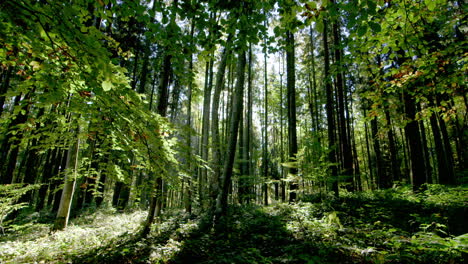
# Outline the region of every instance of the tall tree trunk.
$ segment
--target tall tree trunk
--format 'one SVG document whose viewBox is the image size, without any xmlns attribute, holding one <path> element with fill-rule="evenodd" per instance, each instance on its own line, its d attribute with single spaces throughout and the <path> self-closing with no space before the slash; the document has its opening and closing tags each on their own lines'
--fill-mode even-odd
<svg viewBox="0 0 468 264">
<path fill-rule="evenodd" d="M 434 141 L 437 160 L 438 176 L 438 182 L 444 184 L 454 184 L 455 182 L 453 167 L 450 162 L 450 158 L 451 152 L 450 154 L 446 151 L 446 147 L 442 139 L 442 134 L 439 126 L 438 119 L 436 113 L 432 113 L 430 117 L 430 122 Z M 429 98 L 431 106 L 434 106 L 433 98 Z"/>
<path fill-rule="evenodd" d="M 254 146 L 253 141 L 253 134 L 254 136 L 253 127 L 253 68 L 253 53 L 252 48 L 250 43 L 249 49 L 249 53 L 248 57 L 249 61 L 248 71 L 247 100 L 247 138 L 245 142 L 246 146 L 247 155 L 246 156 L 248 160 L 248 170 L 247 175 L 248 173 L 247 185 L 246 192 L 248 196 L 247 202 L 249 203 L 251 198 L 252 192 L 252 187 L 253 183 L 252 178 L 254 174 L 253 170 L 254 166 L 253 151 Z"/>
<path fill-rule="evenodd" d="M 212 57 L 207 64 L 207 68 L 205 80 L 205 85 L 203 101 L 202 129 L 201 138 L 201 143 L 200 156 L 204 162 L 208 162 L 209 146 L 209 130 L 210 126 L 209 124 L 210 120 L 209 116 L 211 104 L 211 95 L 213 72 L 213 61 Z M 199 191 L 200 205 L 203 207 L 205 203 L 204 195 L 205 191 L 204 187 L 207 182 L 207 174 L 208 170 L 205 168 L 201 168 L 200 174 L 199 185 Z"/>
<path fill-rule="evenodd" d="M 296 157 L 298 149 L 297 141 L 296 120 L 296 104 L 295 81 L 295 46 L 294 35 L 289 29 L 286 33 L 286 51 L 287 85 L 287 92 L 288 126 L 288 137 L 289 141 L 288 145 L 289 153 L 289 162 L 294 162 L 295 164 L 297 160 Z M 293 202 L 297 200 L 297 195 L 296 191 L 298 187 L 298 184 L 295 179 L 290 183 L 289 202 Z M 297 166 L 295 165 L 289 169 L 289 173 L 294 177 L 298 172 Z"/>
<path fill-rule="evenodd" d="M 51 192 L 49 192 L 48 206 L 52 206 L 52 212 L 57 212 L 60 204 L 61 197 L 63 190 L 59 188 L 61 182 L 56 180 L 54 181 L 53 181 L 50 187 Z M 67 157 L 68 157 L 70 149 L 65 149 L 67 150 L 60 150 L 58 158 L 54 165 L 53 174 L 53 176 L 60 175 L 58 174 L 63 173 L 66 166 Z"/>
<path fill-rule="evenodd" d="M 334 103 L 333 94 L 333 90 L 331 81 L 330 64 L 330 60 L 328 42 L 328 33 L 327 26 L 328 22 L 325 18 L 323 22 L 324 26 L 323 33 L 324 57 L 324 73 L 325 77 L 326 99 L 326 108 L 328 131 L 328 139 L 329 149 L 328 160 L 330 163 L 330 168 L 329 166 L 331 181 L 332 179 L 332 189 L 336 195 L 334 196 L 339 196 L 338 180 L 337 176 L 338 176 L 337 166 L 335 165 L 337 160 L 336 157 L 336 145 L 335 130 L 336 132 L 335 123 Z"/>
<path fill-rule="evenodd" d="M 391 176 L 389 180 L 393 180 L 400 181 L 401 179 L 400 167 L 400 163 L 398 159 L 398 155 L 397 150 L 396 141 L 391 120 L 390 113 L 388 109 L 388 106 L 386 106 L 385 111 L 385 115 L 387 123 L 388 128 L 387 135 L 389 142 L 389 148 L 390 154 L 391 164 L 392 178 Z M 385 182 L 385 188 L 387 188 L 391 187 L 391 182 L 387 182 L 386 184 Z"/>
<path fill-rule="evenodd" d="M 7 133 L 4 137 L 1 142 L 0 153 L 0 184 L 10 184 L 12 181 L 13 177 L 14 176 L 10 174 L 6 174 L 5 171 L 4 167 L 7 162 L 7 160 L 11 144 L 10 141 L 11 136 L 12 138 L 12 133 Z M 13 109 L 18 106 L 19 106 L 21 99 L 21 94 L 20 94 L 15 97 L 15 98 L 13 102 Z M 17 119 L 11 121 L 8 125 L 7 131 L 10 131 L 13 127 L 17 125 L 16 122 L 19 122 L 18 118 L 15 118 Z"/>
<path fill-rule="evenodd" d="M 151 44 L 153 43 L 150 38 L 147 37 L 145 43 L 144 50 L 142 67 L 140 79 L 140 84 L 137 92 L 140 93 L 145 93 L 146 87 L 146 83 L 148 78 L 149 68 L 149 64 L 151 52 Z M 157 9 L 157 5 L 155 0 L 153 3 L 152 10 L 151 10 L 153 14 L 155 14 Z M 154 23 L 155 18 L 151 16 L 150 21 L 150 23 Z M 137 61 L 138 57 L 136 57 L 135 62 L 135 68 L 137 68 Z M 136 82 L 136 80 L 133 81 Z"/>
<path fill-rule="evenodd" d="M 65 175 L 64 184 L 61 196 L 60 203 L 57 214 L 56 219 L 54 223 L 53 230 L 62 230 L 67 227 L 68 222 L 70 214 L 70 210 L 73 197 L 75 189 L 76 180 L 78 171 L 79 151 L 80 140 L 78 136 L 79 134 L 79 128 L 76 133 L 77 139 L 71 147 L 67 154 L 66 166 L 65 167 L 67 171 Z"/>
<path fill-rule="evenodd" d="M 268 157 L 268 118 L 268 82 L 267 59 L 267 48 L 265 42 L 264 53 L 264 124 L 265 122 L 264 131 L 263 154 L 263 177 L 265 182 L 263 185 L 264 201 L 264 205 L 268 205 L 268 186 L 267 182 L 268 178 L 268 162 L 269 164 Z M 294 49 L 291 56 L 293 56 L 292 62 L 294 65 Z M 294 45 L 294 38 L 292 35 L 292 45 Z M 295 106 L 295 102 L 290 104 Z M 297 152 L 297 145 L 296 147 L 296 154 Z M 295 197 L 291 200 L 294 201 Z M 294 100 L 295 98 L 295 92 L 294 94 Z M 293 72 L 292 74 L 294 74 L 294 70 Z"/>
<path fill-rule="evenodd" d="M 340 47 L 341 41 L 339 31 L 339 21 L 335 21 L 333 24 L 334 54 L 335 58 L 335 63 L 337 67 L 335 67 L 335 75 L 337 91 L 338 111 L 339 122 L 338 125 L 339 130 L 340 142 L 342 153 L 342 166 L 343 170 L 342 175 L 346 178 L 345 181 L 346 181 L 348 190 L 353 190 L 353 159 L 349 135 L 347 127 L 347 118 L 345 115 L 345 103 L 344 82 L 344 78 L 342 61 L 341 57 L 342 51 Z M 331 1 L 335 4 L 335 0 Z"/>
<path fill-rule="evenodd" d="M 187 181 L 187 192 L 185 205 L 185 209 L 188 214 L 192 215 L 192 203 L 193 185 L 192 180 L 193 176 L 192 173 L 194 173 L 192 166 L 192 143 L 191 132 L 188 132 L 187 139 L 186 143 L 189 151 L 188 156 L 187 164 L 189 173 L 189 177 Z M 193 79 L 194 78 L 190 77 L 188 87 L 188 92 L 187 115 L 187 126 L 189 129 L 191 131 L 192 127 L 192 99 Z M 194 30 L 195 24 L 194 20 L 192 18 L 191 25 L 190 33 L 191 39 L 191 45 L 193 45 Z M 193 54 L 190 54 L 189 63 L 189 74 L 193 74 Z"/>
<path fill-rule="evenodd" d="M 44 208 L 45 204 L 46 195 L 50 185 L 50 179 L 52 176 L 53 159 L 54 161 L 59 150 L 55 147 L 52 151 L 50 148 L 47 152 L 43 168 L 42 169 L 42 177 L 41 181 L 42 185 L 40 187 L 38 191 L 38 199 L 35 205 L 35 211 L 38 212 Z"/>
<path fill-rule="evenodd" d="M 284 161 L 284 135 L 283 130 L 284 132 L 283 117 L 283 85 L 284 65 L 284 61 L 283 54 L 280 54 L 280 67 L 279 71 L 280 79 L 280 109 L 279 113 L 280 125 L 280 162 L 283 163 Z M 281 168 L 281 201 L 284 202 L 286 201 L 286 183 L 284 177 L 284 172 L 285 168 L 281 165 L 280 170 Z M 283 64 L 281 64 L 281 60 L 283 60 Z"/>
<path fill-rule="evenodd" d="M 442 137 L 446 154 L 448 168 L 447 177 L 453 177 L 453 183 L 455 183 L 454 164 L 453 153 L 449 137 L 445 120 L 439 115 L 437 115 L 437 120 L 439 124 Z M 468 162 L 468 152 L 466 149 L 467 144 L 466 143 L 466 133 L 463 131 L 466 131 L 466 123 L 461 127 L 459 126 L 459 122 L 455 120 L 455 125 L 459 141 L 461 148 L 459 154 L 459 169 L 467 169 Z M 436 99 L 438 105 L 441 105 L 441 99 L 439 95 Z M 464 94 L 465 106 L 467 102 L 466 96 Z M 452 180 L 448 179 L 448 185 Z"/>
<path fill-rule="evenodd" d="M 234 94 L 233 92 L 233 103 L 231 112 L 231 116 L 228 141 L 228 145 L 226 151 L 226 156 L 222 176 L 220 180 L 220 191 L 216 201 L 215 224 L 219 223 L 221 217 L 226 214 L 228 198 L 228 194 L 230 187 L 237 142 L 239 125 L 243 107 L 243 97 L 244 85 L 246 60 L 245 51 L 240 51 L 238 56 L 237 77 L 237 81 Z"/>
<path fill-rule="evenodd" d="M 143 228 L 141 232 L 141 237 L 146 237 L 149 233 L 152 224 L 153 224 L 155 216 L 160 216 L 163 204 L 163 184 L 162 175 L 157 175 L 154 184 L 153 193 L 150 200 L 150 206 L 147 218 L 143 225 Z M 171 63 L 172 55 L 167 50 L 163 60 L 163 64 L 161 80 L 158 90 L 159 98 L 157 108 L 158 114 L 166 118 L 169 101 L 169 82 L 171 70 Z M 175 0 L 174 2 L 176 5 L 177 1 Z"/>
<path fill-rule="evenodd" d="M 172 93 L 172 98 L 170 110 L 170 118 L 169 118 L 171 122 L 175 122 L 175 120 L 179 111 L 179 105 L 181 90 L 182 88 L 180 82 L 176 79 L 174 82 L 174 87 Z"/>
<path fill-rule="evenodd" d="M 2 115 L 3 111 L 3 109 L 6 97 L 5 93 L 6 93 L 10 85 L 10 80 L 14 66 L 8 66 L 6 70 L 2 69 L 1 79 L 0 88 L 0 116 Z"/>
<path fill-rule="evenodd" d="M 215 89 L 213 95 L 211 115 L 211 119 L 212 149 L 212 162 L 213 176 L 211 190 L 212 194 L 212 199 L 215 200 L 219 191 L 218 189 L 221 172 L 221 166 L 222 162 L 221 157 L 221 145 L 219 123 L 219 111 L 220 97 L 224 84 L 227 61 L 230 51 L 229 43 L 232 38 L 230 34 L 227 39 L 227 44 L 223 51 L 219 65 L 217 70 L 215 84 Z"/>
<path fill-rule="evenodd" d="M 20 144 L 22 140 L 24 135 L 23 131 L 18 131 L 14 137 L 8 136 L 5 137 L 4 140 L 10 148 L 6 162 L 4 171 L 2 171 L 4 174 L 2 178 L 2 183 L 10 184 L 14 179 L 14 175 L 17 163 L 20 148 Z M 18 129 L 19 124 L 24 124 L 28 118 L 30 106 L 30 100 L 31 96 L 34 91 L 34 89 L 26 94 L 24 98 L 19 104 L 22 104 L 21 109 L 23 110 L 18 113 L 15 119 L 11 121 L 8 127 L 8 131 L 11 132 L 11 130 Z M 6 134 L 10 136 L 10 133 Z M 5 150 L 8 151 L 8 149 Z"/>
<path fill-rule="evenodd" d="M 373 162 L 370 149 L 369 131 L 368 127 L 367 122 L 364 122 L 365 136 L 366 146 L 366 150 L 368 161 L 368 168 L 369 176 L 367 180 L 368 180 L 368 186 L 371 191 L 374 187 L 373 180 L 374 182 L 374 177 Z M 367 116 L 365 108 L 364 109 L 364 116 Z"/>
<path fill-rule="evenodd" d="M 380 141 L 378 133 L 378 122 L 376 117 L 374 117 L 371 121 L 371 132 L 374 150 L 376 163 L 376 176 L 378 187 L 383 189 L 388 187 L 387 186 L 389 181 L 388 182 L 387 174 L 384 170 L 383 165 L 383 158 L 381 150 Z"/>
<path fill-rule="evenodd" d="M 409 121 L 405 127 L 405 133 L 409 143 L 409 158 L 411 162 L 412 182 L 414 191 L 418 191 L 422 185 L 426 182 L 426 178 L 424 165 L 424 156 L 422 143 L 418 123 L 415 119 L 416 113 L 416 103 L 414 98 L 406 91 L 404 91 L 403 97 L 405 108 L 405 113 L 406 117 Z"/>
<path fill-rule="evenodd" d="M 318 126 L 319 128 L 318 114 L 317 90 L 316 72 L 315 65 L 315 53 L 314 55 L 315 47 L 313 33 L 312 24 L 310 27 L 310 48 L 311 68 L 311 72 L 308 73 L 309 81 L 308 91 L 309 109 L 311 117 L 313 130 L 318 137 Z"/>
</svg>

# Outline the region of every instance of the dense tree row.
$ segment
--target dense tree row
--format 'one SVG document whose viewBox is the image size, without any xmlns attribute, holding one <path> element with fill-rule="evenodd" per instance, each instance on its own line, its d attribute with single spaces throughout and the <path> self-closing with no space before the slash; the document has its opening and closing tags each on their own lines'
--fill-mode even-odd
<svg viewBox="0 0 468 264">
<path fill-rule="evenodd" d="M 190 214 L 194 209 L 210 211 L 207 223 L 220 223 L 229 203 L 249 203 L 292 202 L 314 193 L 372 190 L 378 188 L 390 188 L 395 184 L 410 183 L 417 192 L 427 183 L 458 184 L 466 181 L 467 164 L 466 11 L 460 1 L 437 0 L 411 1 L 340 1 L 248 0 L 240 1 L 206 0 L 139 1 L 83 0 L 70 2 L 39 0 L 6 1 L 0 4 L 1 75 L 0 92 L 0 183 L 13 189 L 29 188 L 18 202 L 27 202 L 31 210 L 56 213 L 56 229 L 65 228 L 71 213 L 87 208 L 108 205 L 121 209 L 139 207 L 150 210 L 142 232 L 147 235 L 155 218 L 167 207 L 184 207 Z"/>
</svg>

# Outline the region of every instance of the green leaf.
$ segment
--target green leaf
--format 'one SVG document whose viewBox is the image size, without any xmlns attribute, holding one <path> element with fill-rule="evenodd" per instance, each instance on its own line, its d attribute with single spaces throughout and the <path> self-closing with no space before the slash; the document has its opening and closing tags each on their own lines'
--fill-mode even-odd
<svg viewBox="0 0 468 264">
<path fill-rule="evenodd" d="M 316 20 L 315 29 L 319 32 L 323 32 L 324 28 L 324 25 L 322 20 L 318 20 L 317 22 Z"/>
<path fill-rule="evenodd" d="M 371 29 L 372 29 L 374 33 L 377 33 L 381 31 L 381 26 L 377 23 L 371 21 L 370 23 L 369 21 L 369 25 Z"/>
<path fill-rule="evenodd" d="M 434 11 L 436 7 L 436 2 L 433 0 L 425 0 L 425 3 L 429 11 Z"/>
<path fill-rule="evenodd" d="M 113 86 L 111 82 L 106 80 L 102 82 L 102 87 L 105 92 L 106 90 L 106 92 L 111 90 Z"/>
<path fill-rule="evenodd" d="M 367 31 L 367 25 L 361 25 L 358 29 L 358 36 L 360 36 L 360 37 L 365 35 Z"/>
</svg>

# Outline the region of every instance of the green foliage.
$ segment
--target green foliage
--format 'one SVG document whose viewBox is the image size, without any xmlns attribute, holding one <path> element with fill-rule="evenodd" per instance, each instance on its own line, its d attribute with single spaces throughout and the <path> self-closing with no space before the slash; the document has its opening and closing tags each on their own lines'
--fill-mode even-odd
<svg viewBox="0 0 468 264">
<path fill-rule="evenodd" d="M 116 243 L 124 233 L 127 236 L 137 233 L 140 223 L 145 216 L 144 212 L 139 211 L 131 213 L 116 215 L 114 211 L 110 210 L 100 210 L 73 220 L 68 228 L 64 231 L 59 231 L 54 233 L 50 233 L 50 229 L 42 224 L 37 224 L 22 230 L 22 234 L 14 240 L 9 240 L 7 235 L 0 243 L 0 261 L 3 263 L 32 263 L 36 262 L 59 263 L 65 263 L 69 262 L 71 258 L 82 255 L 89 251 L 108 243 Z"/>
<path fill-rule="evenodd" d="M 30 192 L 34 190 L 39 188 L 39 185 L 12 184 L 5 185 L 0 185 L 0 228 L 3 234 L 5 228 L 9 224 L 4 221 L 10 213 L 11 213 L 27 206 L 29 202 L 19 202 L 20 198 Z"/>
<path fill-rule="evenodd" d="M 464 223 L 464 218 L 459 215 L 448 213 L 447 207 L 456 208 L 462 199 L 453 204 L 434 202 L 442 192 L 449 196 L 467 190 L 460 188 L 455 189 L 429 184 L 428 191 L 422 194 L 413 194 L 408 186 L 383 191 L 356 193 L 344 193 L 340 199 L 332 195 L 321 202 L 301 202 L 294 204 L 279 203 L 269 207 L 251 206 L 231 207 L 225 220 L 225 230 L 200 230 L 198 226 L 200 218 L 191 219 L 179 211 L 167 211 L 145 240 L 134 235 L 145 215 L 141 212 L 116 215 L 114 211 L 97 211 L 73 220 L 69 229 L 52 234 L 42 224 L 35 224 L 26 229 L 18 230 L 22 235 L 11 241 L 7 237 L 0 241 L 0 259 L 6 263 L 36 262 L 111 263 L 122 261 L 128 263 L 319 263 L 403 263 L 462 263 L 464 254 L 468 252 L 466 226 L 463 231 L 453 229 L 454 223 Z"/>
<path fill-rule="evenodd" d="M 149 110 L 147 104 L 138 93 L 131 89 L 127 70 L 112 57 L 119 56 L 125 61 L 126 55 L 118 42 L 105 32 L 86 22 L 93 15 L 105 20 L 112 16 L 110 11 L 98 7 L 93 14 L 89 13 L 87 3 L 80 1 L 64 4 L 20 1 L 16 3 L 8 2 L 0 16 L 0 36 L 3 44 L 0 50 L 1 68 L 14 67 L 18 72 L 8 97 L 26 94 L 31 98 L 21 102 L 26 105 L 34 104 L 34 111 L 44 111 L 37 119 L 29 118 L 27 122 L 14 127 L 7 126 L 24 109 L 20 107 L 12 113 L 7 113 L 2 116 L 1 134 L 21 135 L 21 145 L 25 147 L 32 139 L 38 140 L 36 148 L 42 153 L 57 148 L 68 149 L 71 142 L 77 141 L 75 133 L 70 133 L 80 127 L 81 132 L 78 136 L 81 140 L 80 151 L 86 153 L 91 145 L 89 142 L 99 142 L 100 148 L 94 151 L 98 159 L 103 160 L 104 155 L 110 163 L 102 171 L 120 181 L 129 182 L 129 173 L 138 163 L 138 169 L 176 181 L 174 177 L 167 177 L 168 164 L 177 165 L 173 149 L 175 142 L 171 128 L 167 120 Z M 79 159 L 79 166 L 83 174 L 87 173 L 86 160 Z M 122 19 L 129 15 L 122 13 Z"/>
</svg>

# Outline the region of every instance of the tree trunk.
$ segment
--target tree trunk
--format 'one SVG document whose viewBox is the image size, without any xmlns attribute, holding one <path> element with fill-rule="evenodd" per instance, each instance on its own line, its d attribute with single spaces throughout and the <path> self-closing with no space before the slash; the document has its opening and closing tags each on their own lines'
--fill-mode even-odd
<svg viewBox="0 0 468 264">
<path fill-rule="evenodd" d="M 212 125 L 211 124 L 212 144 L 212 162 L 213 176 L 211 190 L 211 195 L 213 200 L 215 200 L 219 191 L 218 189 L 221 172 L 221 166 L 222 162 L 221 157 L 221 143 L 220 139 L 219 118 L 219 111 L 220 97 L 224 84 L 224 80 L 226 69 L 227 59 L 230 53 L 229 43 L 232 38 L 230 34 L 227 39 L 226 46 L 223 51 L 220 62 L 218 66 L 216 77 L 215 89 L 213 95 L 211 115 L 211 119 Z"/>
<path fill-rule="evenodd" d="M 187 136 L 187 141 L 186 143 L 189 150 L 187 163 L 189 173 L 189 177 L 187 181 L 187 192 L 185 205 L 185 209 L 188 214 L 192 214 L 192 184 L 193 173 L 192 162 L 192 140 L 191 136 L 192 122 L 192 97 L 193 79 L 194 78 L 190 77 L 188 87 L 188 94 L 187 117 L 187 126 L 190 131 Z M 195 23 L 192 18 L 191 25 L 190 33 L 191 39 L 191 43 L 193 46 L 193 40 Z M 189 74 L 193 74 L 193 54 L 190 54 L 189 63 Z"/>
<path fill-rule="evenodd" d="M 220 182 L 220 190 L 216 202 L 216 207 L 214 223 L 216 224 L 220 223 L 220 218 L 226 214 L 228 198 L 228 194 L 230 187 L 237 142 L 239 125 L 243 107 L 243 97 L 244 85 L 246 60 L 245 51 L 240 51 L 238 56 L 237 77 L 237 81 L 234 94 L 233 92 L 233 103 L 231 113 L 230 127 L 229 130 L 228 146 L 226 150 L 226 156 L 222 176 Z"/>
<path fill-rule="evenodd" d="M 335 75 L 337 91 L 338 110 L 339 121 L 338 126 L 339 128 L 340 142 L 342 153 L 342 166 L 343 170 L 342 174 L 345 178 L 345 182 L 347 183 L 347 189 L 352 191 L 353 187 L 353 159 L 351 147 L 350 142 L 349 134 L 347 130 L 347 118 L 345 115 L 345 100 L 343 71 L 342 68 L 343 66 L 341 57 L 342 51 L 340 47 L 341 41 L 339 31 L 339 22 L 336 20 L 333 24 L 333 31 L 334 47 L 335 63 L 337 67 L 335 67 Z M 331 2 L 335 4 L 334 0 Z"/>
<path fill-rule="evenodd" d="M 378 187 L 383 189 L 388 187 L 387 186 L 389 181 L 388 182 L 387 174 L 384 170 L 383 165 L 383 160 L 378 132 L 378 124 L 377 119 L 375 116 L 371 121 L 371 132 L 373 143 L 374 151 L 376 159 L 376 176 Z"/>
<path fill-rule="evenodd" d="M 328 33 L 327 31 L 328 23 L 325 18 L 323 22 L 324 26 L 323 38 L 324 52 L 324 73 L 325 77 L 326 99 L 326 108 L 328 131 L 328 141 L 329 149 L 328 160 L 330 164 L 329 168 L 330 172 L 330 176 L 332 181 L 332 189 L 336 195 L 334 196 L 339 196 L 338 180 L 337 177 L 338 175 L 336 163 L 336 143 L 335 132 L 336 130 L 335 125 L 333 91 L 331 80 L 330 67 L 330 60 L 328 42 Z"/>
<path fill-rule="evenodd" d="M 280 162 L 283 163 L 284 161 L 284 137 L 283 130 L 284 132 L 283 117 L 283 83 L 284 65 L 284 61 L 283 54 L 280 54 L 280 67 L 279 71 L 280 79 L 280 109 L 279 113 L 280 125 Z M 284 202 L 286 201 L 286 183 L 284 180 L 284 172 L 285 168 L 281 165 L 280 167 L 281 171 L 281 175 L 280 176 L 282 180 L 281 183 L 281 201 Z M 283 60 L 283 64 L 281 64 L 281 60 Z"/>
<path fill-rule="evenodd" d="M 2 115 L 3 111 L 3 109 L 6 97 L 5 94 L 7 92 L 10 85 L 10 80 L 13 70 L 13 66 L 8 66 L 6 70 L 2 70 L 0 88 L 0 116 Z"/>
<path fill-rule="evenodd" d="M 418 124 L 415 119 L 416 113 L 416 104 L 414 99 L 408 92 L 404 91 L 403 97 L 405 108 L 405 114 L 409 122 L 405 127 L 405 133 L 409 143 L 409 158 L 411 162 L 412 182 L 413 186 L 413 190 L 419 191 L 421 185 L 426 182 L 424 163 L 424 158 L 423 149 L 421 141 L 421 137 Z"/>
<path fill-rule="evenodd" d="M 64 184 L 61 196 L 60 203 L 57 214 L 56 219 L 54 223 L 53 230 L 62 230 L 67 227 L 68 222 L 70 214 L 70 210 L 73 197 L 75 189 L 75 185 L 78 171 L 79 149 L 80 141 L 79 136 L 75 142 L 70 149 L 67 154 L 66 166 L 65 167 L 67 171 L 65 175 Z M 79 134 L 79 128 L 77 132 L 76 131 L 77 137 Z"/>
<path fill-rule="evenodd" d="M 205 85 L 203 101 L 202 133 L 201 137 L 200 156 L 204 162 L 208 162 L 209 145 L 209 127 L 210 129 L 209 121 L 210 123 L 209 117 L 211 102 L 212 77 L 213 75 L 213 58 L 207 63 L 207 69 L 205 79 Z M 205 191 L 204 187 L 207 182 L 207 168 L 200 168 L 199 191 L 200 204 L 203 208 L 205 202 L 204 195 Z"/>
<path fill-rule="evenodd" d="M 156 178 L 154 182 L 153 194 L 151 195 L 149 212 L 146 220 L 145 220 L 141 234 L 142 237 L 146 237 L 149 233 L 152 224 L 153 224 L 155 216 L 160 216 L 163 204 L 163 184 L 162 175 L 156 175 Z M 166 50 L 166 53 L 163 60 L 163 64 L 161 80 L 158 90 L 159 100 L 158 99 L 157 111 L 162 117 L 166 117 L 169 101 L 169 83 L 171 71 L 171 62 L 172 56 L 169 51 Z M 177 4 L 177 0 L 174 0 L 174 9 Z M 171 18 L 174 19 L 175 15 Z"/>
<path fill-rule="evenodd" d="M 442 135 L 439 126 L 437 117 L 435 113 L 432 113 L 430 117 L 430 122 L 434 141 L 437 160 L 438 176 L 438 182 L 442 184 L 454 184 L 455 182 L 453 168 L 450 164 L 449 159 L 450 158 L 449 154 L 446 150 L 445 146 L 442 139 Z M 433 99 L 429 98 L 431 106 L 434 106 Z"/>
<path fill-rule="evenodd" d="M 297 162 L 296 156 L 298 149 L 297 141 L 296 120 L 296 109 L 295 76 L 295 46 L 294 35 L 289 29 L 286 33 L 286 51 L 287 85 L 287 92 L 288 126 L 288 137 L 289 141 L 288 145 L 289 153 L 289 162 Z M 298 187 L 298 184 L 295 179 L 290 183 L 289 203 L 295 202 L 297 198 L 297 195 L 296 191 Z M 289 173 L 294 177 L 298 172 L 297 166 L 295 165 L 289 169 Z"/>
<path fill-rule="evenodd" d="M 388 129 L 387 135 L 389 142 L 389 147 L 391 163 L 392 176 L 390 179 L 391 181 L 393 177 L 393 180 L 400 181 L 401 179 L 400 167 L 400 163 L 398 159 L 398 155 L 397 151 L 396 140 L 394 135 L 393 128 L 390 116 L 390 113 L 388 109 L 387 110 L 388 106 L 386 106 L 385 113 Z M 386 183 L 386 188 L 387 188 L 391 187 L 391 183 Z"/>
<path fill-rule="evenodd" d="M 267 182 L 268 178 L 268 121 L 268 82 L 267 59 L 267 48 L 265 42 L 264 55 L 264 125 L 265 123 L 264 130 L 263 155 L 263 177 L 265 182 L 263 187 L 264 199 L 264 205 L 268 205 L 268 186 Z M 292 62 L 294 65 L 294 49 L 291 56 L 293 56 Z M 294 45 L 294 40 L 292 35 L 292 45 Z M 291 105 L 295 105 L 295 103 L 291 103 Z M 294 94 L 294 100 L 295 98 L 295 92 Z M 296 148 L 296 154 L 297 152 L 297 146 Z M 294 197 L 292 201 L 296 199 Z M 294 70 L 293 72 L 292 74 L 294 74 Z"/>
</svg>

